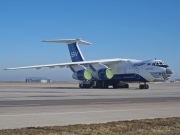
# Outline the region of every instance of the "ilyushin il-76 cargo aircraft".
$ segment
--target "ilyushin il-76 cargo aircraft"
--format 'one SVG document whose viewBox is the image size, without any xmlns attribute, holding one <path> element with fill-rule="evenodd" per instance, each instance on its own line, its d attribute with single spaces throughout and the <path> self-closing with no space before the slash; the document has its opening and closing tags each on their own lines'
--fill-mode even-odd
<svg viewBox="0 0 180 135">
<path fill-rule="evenodd" d="M 66 43 L 69 49 L 70 55 L 72 62 L 55 64 L 41 65 L 12 68 L 8 68 L 4 70 L 9 70 L 26 69 L 33 68 L 40 69 L 46 67 L 52 68 L 56 67 L 60 67 L 61 68 L 66 67 L 71 69 L 73 73 L 72 76 L 74 79 L 79 80 L 79 87 L 82 88 L 108 88 L 110 85 L 114 88 L 129 88 L 129 84 L 127 83 L 135 83 L 133 82 L 139 83 L 139 89 L 148 89 L 149 87 L 148 82 L 163 82 L 169 79 L 173 72 L 169 67 L 169 66 L 162 61 L 160 60 L 144 60 L 146 61 L 131 59 L 123 59 L 119 58 L 113 59 L 108 59 L 98 60 L 86 61 L 83 56 L 79 48 L 78 44 L 90 45 L 91 43 L 84 41 L 81 39 L 62 39 L 58 40 L 45 40 L 41 42 L 63 43 Z"/>
</svg>

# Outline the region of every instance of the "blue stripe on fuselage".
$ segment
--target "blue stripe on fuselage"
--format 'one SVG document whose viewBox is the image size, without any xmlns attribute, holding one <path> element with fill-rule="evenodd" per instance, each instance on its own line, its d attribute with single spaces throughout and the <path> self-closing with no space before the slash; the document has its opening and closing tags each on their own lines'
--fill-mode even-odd
<svg viewBox="0 0 180 135">
<path fill-rule="evenodd" d="M 130 74 L 115 74 L 113 78 L 111 79 L 107 79 L 104 81 L 115 81 L 130 82 L 150 82 L 141 76 L 137 74 L 132 73 Z M 93 79 L 91 80 L 98 81 L 102 81 L 102 79 L 91 78 Z"/>
</svg>

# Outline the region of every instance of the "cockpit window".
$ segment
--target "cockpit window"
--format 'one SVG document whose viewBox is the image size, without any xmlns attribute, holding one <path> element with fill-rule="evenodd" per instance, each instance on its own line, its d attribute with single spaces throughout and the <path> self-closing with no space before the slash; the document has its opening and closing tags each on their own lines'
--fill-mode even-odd
<svg viewBox="0 0 180 135">
<path fill-rule="evenodd" d="M 169 66 L 164 63 L 165 62 L 159 61 L 155 61 L 151 64 L 154 66 L 158 66 L 167 68 Z"/>
<path fill-rule="evenodd" d="M 151 63 L 146 64 L 149 65 L 151 65 Z"/>
</svg>

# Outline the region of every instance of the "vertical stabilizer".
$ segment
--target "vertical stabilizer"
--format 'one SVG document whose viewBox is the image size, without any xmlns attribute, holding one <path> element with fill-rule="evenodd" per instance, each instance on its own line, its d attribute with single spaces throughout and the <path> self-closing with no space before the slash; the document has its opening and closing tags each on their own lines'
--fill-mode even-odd
<svg viewBox="0 0 180 135">
<path fill-rule="evenodd" d="M 72 62 L 84 61 L 85 60 L 82 54 L 80 49 L 79 48 L 78 44 L 90 45 L 91 43 L 84 41 L 80 39 L 61 39 L 57 40 L 45 40 L 42 42 L 47 42 L 62 43 L 67 43 L 70 55 Z"/>
<path fill-rule="evenodd" d="M 85 60 L 82 54 L 80 48 L 79 50 L 78 42 L 74 42 L 76 43 L 68 44 L 68 46 L 70 55 L 72 62 L 84 61 Z"/>
</svg>

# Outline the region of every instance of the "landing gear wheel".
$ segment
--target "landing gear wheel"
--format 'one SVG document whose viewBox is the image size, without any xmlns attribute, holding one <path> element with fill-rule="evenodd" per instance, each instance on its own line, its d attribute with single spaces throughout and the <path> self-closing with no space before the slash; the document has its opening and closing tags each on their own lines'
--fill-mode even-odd
<svg viewBox="0 0 180 135">
<path fill-rule="evenodd" d="M 148 84 L 144 84 L 144 86 L 142 83 L 140 86 L 139 84 L 139 89 L 149 89 L 149 85 Z"/>
<path fill-rule="evenodd" d="M 79 83 L 79 88 L 83 88 L 83 84 Z"/>
<path fill-rule="evenodd" d="M 104 88 L 108 88 L 108 85 L 106 84 L 104 84 Z"/>
<path fill-rule="evenodd" d="M 115 89 L 118 88 L 117 85 L 113 85 L 114 90 Z"/>
<path fill-rule="evenodd" d="M 149 89 L 149 85 L 147 84 L 145 84 L 145 89 Z"/>
<path fill-rule="evenodd" d="M 125 84 L 125 88 L 129 88 L 129 84 Z"/>
</svg>

